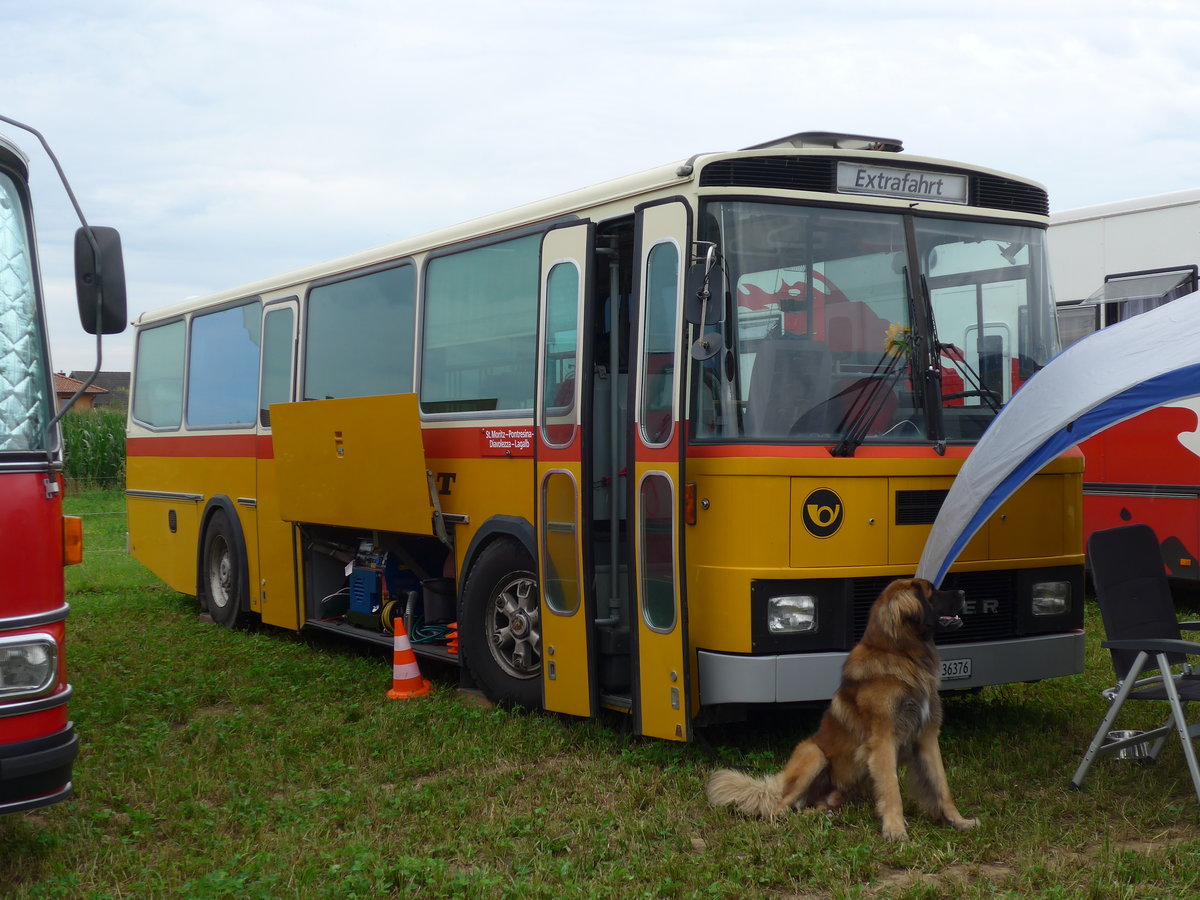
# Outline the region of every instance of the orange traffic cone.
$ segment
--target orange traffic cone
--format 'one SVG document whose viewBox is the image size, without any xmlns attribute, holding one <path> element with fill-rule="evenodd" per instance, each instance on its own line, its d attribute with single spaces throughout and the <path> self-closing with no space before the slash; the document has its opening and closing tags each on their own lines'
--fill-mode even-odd
<svg viewBox="0 0 1200 900">
<path fill-rule="evenodd" d="M 459 649 L 459 643 L 457 625 L 457 621 L 449 624 L 445 637 L 447 650 L 452 655 L 457 656 Z"/>
<path fill-rule="evenodd" d="M 394 621 L 394 644 L 393 687 L 388 693 L 389 699 L 411 699 L 427 695 L 431 689 L 431 683 L 422 677 L 401 616 L 397 616 Z"/>
</svg>

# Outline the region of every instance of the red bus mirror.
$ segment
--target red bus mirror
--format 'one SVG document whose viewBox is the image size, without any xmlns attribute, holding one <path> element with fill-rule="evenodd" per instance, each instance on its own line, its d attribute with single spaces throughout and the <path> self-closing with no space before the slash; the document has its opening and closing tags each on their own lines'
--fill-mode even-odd
<svg viewBox="0 0 1200 900">
<path fill-rule="evenodd" d="M 77 229 L 75 243 L 76 287 L 82 327 L 90 334 L 113 334 L 122 332 L 126 326 L 126 288 L 120 237 L 115 228 L 98 226 Z"/>
</svg>

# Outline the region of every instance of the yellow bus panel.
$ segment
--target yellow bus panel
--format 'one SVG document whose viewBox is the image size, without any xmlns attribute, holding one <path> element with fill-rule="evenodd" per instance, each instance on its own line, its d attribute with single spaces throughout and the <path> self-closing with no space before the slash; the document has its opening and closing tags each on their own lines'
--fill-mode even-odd
<svg viewBox="0 0 1200 900">
<path fill-rule="evenodd" d="M 888 478 L 802 478 L 791 478 L 791 565 L 797 568 L 836 568 L 877 564 L 888 556 L 889 499 Z"/>
<path fill-rule="evenodd" d="M 285 521 L 336 525 L 395 532 L 432 534 L 432 509 L 416 395 L 404 394 L 271 405 L 274 452 L 279 489 L 279 513 Z"/>
</svg>

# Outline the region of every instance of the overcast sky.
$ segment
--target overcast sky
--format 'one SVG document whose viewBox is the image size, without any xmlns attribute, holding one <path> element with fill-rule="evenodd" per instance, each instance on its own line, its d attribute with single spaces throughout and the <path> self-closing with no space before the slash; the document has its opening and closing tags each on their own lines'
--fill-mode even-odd
<svg viewBox="0 0 1200 900">
<path fill-rule="evenodd" d="M 131 318 L 144 311 L 710 150 L 734 149 L 802 130 L 835 130 L 899 138 L 908 152 L 973 162 L 1033 178 L 1048 186 L 1054 210 L 1200 186 L 1200 5 L 1191 0 L 1017 0 L 987 4 L 950 0 L 690 0 L 422 0 L 104 0 L 0 0 L 0 112 L 39 128 L 54 147 L 91 223 L 117 226 L 123 238 Z M 91 368 L 95 341 L 82 333 L 74 307 L 70 251 L 76 221 L 47 161 L 30 137 L 0 123 L 0 131 L 31 155 L 56 370 Z M 105 370 L 129 369 L 131 340 L 126 334 L 105 340 Z"/>
</svg>

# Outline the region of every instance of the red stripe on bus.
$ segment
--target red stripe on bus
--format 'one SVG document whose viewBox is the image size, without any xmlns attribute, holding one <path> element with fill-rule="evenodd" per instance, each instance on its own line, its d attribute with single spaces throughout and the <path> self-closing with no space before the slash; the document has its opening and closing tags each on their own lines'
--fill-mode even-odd
<svg viewBox="0 0 1200 900">
<path fill-rule="evenodd" d="M 425 428 L 421 431 L 426 459 L 476 459 L 484 457 L 482 450 L 482 438 L 485 428 L 508 429 L 526 429 L 533 432 L 533 426 L 528 423 L 504 423 L 493 426 L 482 426 L 476 425 L 447 428 Z M 522 454 L 526 458 L 532 457 L 532 453 Z"/>
<path fill-rule="evenodd" d="M 188 458 L 250 458 L 273 459 L 273 440 L 271 434 L 212 435 L 178 434 L 166 436 L 131 437 L 127 439 L 127 456 L 135 457 Z M 474 425 L 454 428 L 426 428 L 421 432 L 426 457 L 430 459 L 465 459 L 482 458 L 481 437 L 484 427 Z M 532 425 L 504 427 L 521 427 L 533 431 Z M 531 458 L 532 452 L 523 455 Z"/>
<path fill-rule="evenodd" d="M 579 462 L 581 458 L 581 443 L 576 439 L 568 448 L 555 448 L 540 444 L 537 451 L 538 459 L 543 462 L 552 463 L 560 463 Z"/>
<path fill-rule="evenodd" d="M 133 457 L 197 458 L 274 458 L 271 434 L 211 435 L 186 435 L 132 437 L 127 440 L 127 455 Z M 822 445 L 780 445 L 731 443 L 713 444 L 693 444 L 685 450 L 687 457 L 720 459 L 745 458 L 828 458 L 829 448 Z M 480 440 L 481 426 L 474 425 L 454 428 L 425 428 L 421 434 L 427 459 L 464 459 L 481 458 Z M 893 446 L 858 447 L 854 455 L 860 459 L 929 458 L 934 452 L 931 446 Z M 642 447 L 638 457 L 648 461 L 668 461 L 678 457 L 673 440 L 668 448 L 652 450 Z M 950 445 L 946 449 L 946 457 L 964 458 L 971 447 Z M 570 451 L 545 454 L 547 458 L 563 458 L 579 451 Z"/>
</svg>

